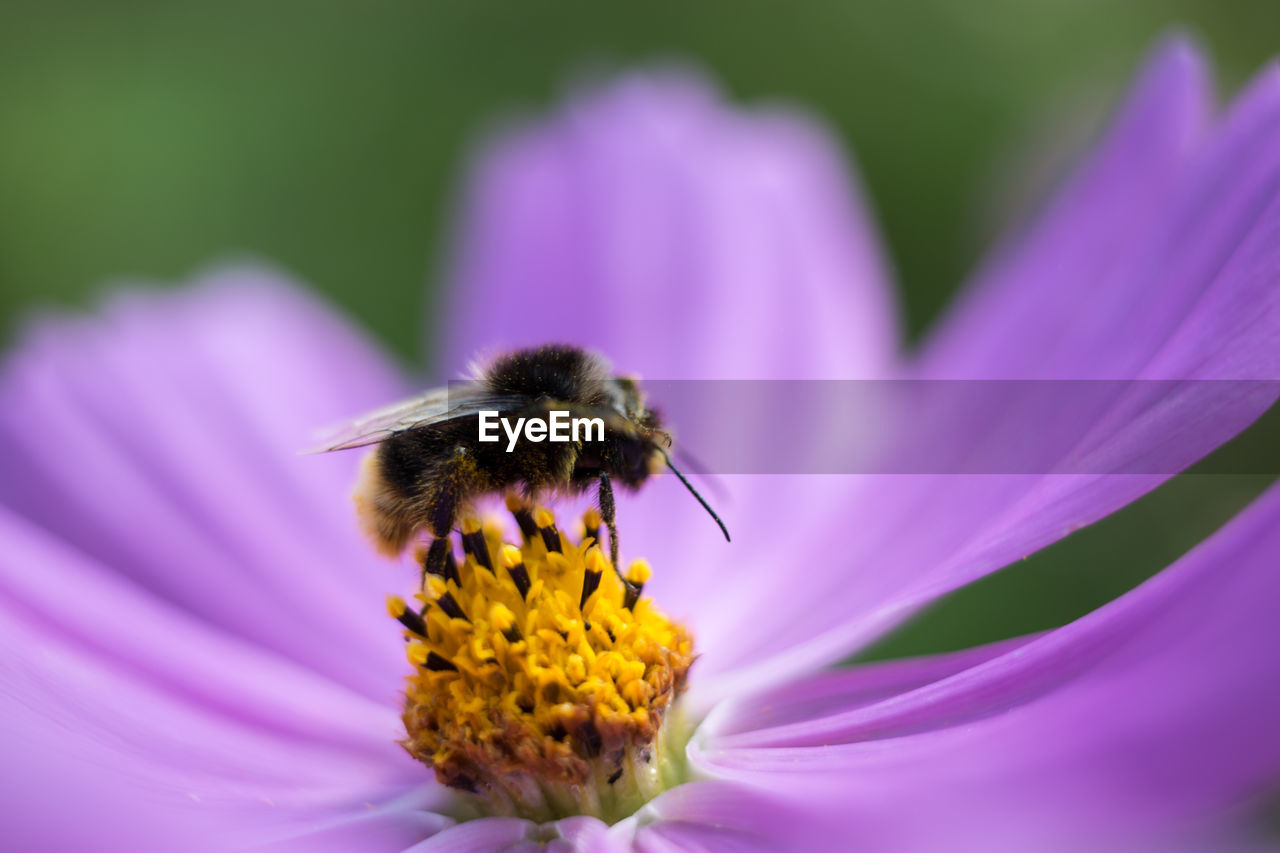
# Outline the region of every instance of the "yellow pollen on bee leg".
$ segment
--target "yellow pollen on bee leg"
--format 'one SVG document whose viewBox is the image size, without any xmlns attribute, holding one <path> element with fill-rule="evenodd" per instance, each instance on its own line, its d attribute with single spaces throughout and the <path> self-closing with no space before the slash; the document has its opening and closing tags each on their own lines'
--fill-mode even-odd
<svg viewBox="0 0 1280 853">
<path fill-rule="evenodd" d="M 591 538 L 578 542 L 561 534 L 549 509 L 540 508 L 530 516 L 540 536 L 525 536 L 522 547 L 503 543 L 498 528 L 464 518 L 461 533 L 470 539 L 456 580 L 429 575 L 423 595 L 426 605 L 420 617 L 400 597 L 388 597 L 387 612 L 406 627 L 407 656 L 414 669 L 406 687 L 404 748 L 433 769 L 439 781 L 475 799 L 480 812 L 548 820 L 575 814 L 592 814 L 612 822 L 626 816 L 661 789 L 666 723 L 673 703 L 682 691 L 694 656 L 691 635 L 651 606 L 635 607 L 640 588 L 652 572 L 647 563 L 633 563 L 624 582 Z M 584 528 L 599 518 L 588 511 Z M 515 502 L 516 510 L 527 511 L 527 504 Z"/>
</svg>

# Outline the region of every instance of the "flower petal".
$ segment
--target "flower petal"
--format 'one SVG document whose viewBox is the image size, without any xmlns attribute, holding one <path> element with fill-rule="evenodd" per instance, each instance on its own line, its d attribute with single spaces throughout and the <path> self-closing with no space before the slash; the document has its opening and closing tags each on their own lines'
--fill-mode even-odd
<svg viewBox="0 0 1280 853">
<path fill-rule="evenodd" d="M 4 510 L 0 510 L 0 581 L 6 593 L 0 597 L 0 705 L 18 708 L 4 713 L 7 743 L 24 715 L 30 724 L 18 727 L 17 738 L 36 737 L 42 763 L 73 770 L 77 784 L 148 808 L 126 822 L 106 822 L 96 828 L 95 849 L 168 850 L 168 834 L 200 827 L 200 849 L 226 849 L 279 834 L 281 825 L 298 821 L 307 810 L 323 808 L 333 813 L 378 800 L 425 774 L 393 744 L 399 726 L 392 704 L 377 704 L 306 669 L 216 629 L 99 566 Z M 23 800 L 51 826 L 74 822 L 83 816 L 82 805 L 46 773 L 33 773 L 10 761 L 6 771 L 24 778 Z"/>
<path fill-rule="evenodd" d="M 1192 45 L 1175 38 L 1162 46 L 1148 63 L 1109 132 L 1029 233 L 1019 234 L 987 264 L 950 313 L 930 335 L 920 361 L 923 374 L 931 377 L 977 379 L 1044 378 L 1132 378 L 1141 363 L 1133 358 L 1142 344 L 1150 345 L 1145 326 L 1160 317 L 1168 323 L 1169 308 L 1185 303 L 1179 288 L 1200 289 L 1209 282 L 1203 275 L 1185 274 L 1160 283 L 1159 305 L 1152 297 L 1145 243 L 1174 220 L 1165 209 L 1176 196 L 1191 161 L 1202 147 L 1208 126 L 1210 89 L 1203 61 Z M 1206 176 L 1200 192 L 1214 192 L 1220 171 L 1231 162 L 1222 158 Z M 1205 207 L 1187 211 L 1197 216 L 1186 225 L 1203 224 Z M 1256 146 L 1256 133 L 1242 133 Z M 1248 144 L 1234 154 L 1249 152 Z"/>
<path fill-rule="evenodd" d="M 0 485 L 0 503 L 145 589 L 210 622 L 373 696 L 385 697 L 400 668 L 380 599 L 394 577 L 376 564 L 357 532 L 346 494 L 354 478 L 354 455 L 299 457 L 316 428 L 394 397 L 400 386 L 379 356 L 342 322 L 281 279 L 260 271 L 230 270 L 210 276 L 190 290 L 168 294 L 123 293 L 112 299 L 102 320 L 47 319 L 33 327 L 0 372 L 0 464 L 8 474 Z"/>
<path fill-rule="evenodd" d="M 379 356 L 334 317 L 282 280 L 261 271 L 238 270 L 212 275 L 189 291 L 155 296 L 134 292 L 115 296 L 101 320 L 46 319 L 33 328 L 0 372 L 0 459 L 7 474 L 0 489 L 0 633 L 6 653 L 0 665 L 0 691 L 35 714 L 37 735 L 55 733 L 50 763 L 73 766 L 83 783 L 150 806 L 117 832 L 104 824 L 94 846 L 138 850 L 182 847 L 128 829 L 203 826 L 200 844 L 218 850 L 277 835 L 311 808 L 358 815 L 365 839 L 388 833 L 414 842 L 428 833 L 415 816 L 360 814 L 365 801 L 379 801 L 424 772 L 396 747 L 395 695 L 402 667 L 396 627 L 384 616 L 383 592 L 400 586 L 370 559 L 345 502 L 355 458 L 298 456 L 315 428 L 397 394 L 398 384 Z M 73 820 L 78 805 L 34 778 L 26 795 L 50 822 Z M 335 825 L 311 832 L 315 843 L 339 840 L 348 829 Z"/>
<path fill-rule="evenodd" d="M 448 371 L 460 370 L 475 353 L 558 339 L 598 349 L 624 372 L 639 371 L 648 379 L 852 377 L 882 375 L 898 347 L 895 318 L 876 239 L 865 220 L 838 155 L 807 121 L 776 111 L 743 113 L 728 109 L 707 83 L 680 73 L 635 75 L 577 97 L 551 122 L 524 127 L 500 140 L 482 160 L 472 183 L 449 311 L 440 327 L 446 341 L 441 361 Z"/>
<path fill-rule="evenodd" d="M 615 826 L 611 833 L 615 838 L 628 841 L 633 849 L 642 853 L 745 851 L 810 850 L 831 849 L 832 836 L 824 835 L 826 823 L 813 814 L 804 812 L 786 799 L 754 787 L 720 781 L 704 781 L 685 784 L 664 793 L 643 807 L 640 812 Z"/>
<path fill-rule="evenodd" d="M 1099 158 L 1104 165 L 1084 169 L 1086 189 L 1045 226 L 1097 269 L 1073 268 L 1090 281 L 1103 274 L 1112 290 L 1122 285 L 1133 293 L 1097 309 L 1121 325 L 1098 327 L 1088 307 L 1056 312 L 1063 327 L 1042 356 L 1010 349 L 992 362 L 980 354 L 924 363 L 943 375 L 952 362 L 964 377 L 995 364 L 1024 364 L 1032 378 L 1071 376 L 1135 379 L 1099 384 L 1086 417 L 1074 410 L 1072 394 L 1056 397 L 1037 385 L 978 383 L 994 395 L 976 422 L 949 400 L 972 398 L 968 382 L 945 387 L 933 416 L 903 428 L 905 455 L 931 453 L 930 443 L 947 443 L 959 459 L 1000 453 L 1011 442 L 1043 442 L 1039 467 L 1024 475 L 986 472 L 863 477 L 860 496 L 842 510 L 857 528 L 819 541 L 815 552 L 841 556 L 821 563 L 797 586 L 786 573 L 761 585 L 757 630 L 737 643 L 739 668 L 731 682 L 697 687 L 722 692 L 837 659 L 948 591 L 1007 565 L 1134 500 L 1238 433 L 1272 404 L 1280 383 L 1280 195 L 1280 71 L 1265 72 L 1240 101 L 1220 131 L 1196 151 L 1171 189 L 1152 197 L 1161 201 L 1124 244 L 1074 242 L 1070 232 L 1093 236 L 1088 200 L 1146 191 L 1125 181 L 1124 174 L 1144 175 L 1143 151 L 1166 164 L 1176 164 L 1186 143 L 1157 145 L 1166 136 L 1181 140 L 1201 83 L 1182 46 L 1176 45 L 1157 56 Z M 1021 267 L 1021 281 L 1034 290 L 1071 252 Z M 971 335 L 1002 337 L 1004 317 L 976 312 L 994 325 L 985 333 L 976 319 Z M 1154 311 L 1162 320 L 1147 322 L 1143 311 Z M 1031 247 L 1056 240 L 1032 236 Z M 1022 310 L 1009 323 L 1030 322 Z M 1177 310 L 1164 310 L 1166 293 Z M 1126 341 L 1105 351 L 1111 339 Z"/>
<path fill-rule="evenodd" d="M 919 686 L 906 676 L 902 693 L 838 709 L 829 702 L 803 707 L 806 695 L 846 695 L 859 678 L 856 672 L 828 674 L 736 703 L 709 719 L 691 753 L 697 767 L 742 782 L 766 784 L 847 814 L 853 839 L 863 830 L 898 842 L 894 849 L 948 837 L 954 847 L 1007 831 L 1013 850 L 1056 839 L 1063 850 L 1091 835 L 1128 841 L 1158 827 L 1195 829 L 1270 790 L 1280 776 L 1280 659 L 1273 653 L 1280 635 L 1274 615 L 1280 603 L 1280 577 L 1273 571 L 1280 548 L 1280 487 L 1276 487 L 1232 523 L 1161 575 L 1081 620 L 955 672 L 939 661 L 941 677 Z M 917 672 L 927 661 L 874 666 L 877 679 L 891 679 L 896 668 Z"/>
<path fill-rule="evenodd" d="M 492 817 L 464 822 L 438 833 L 408 849 L 407 853 L 428 853 L 432 851 L 448 851 L 452 853 L 494 853 L 502 851 L 523 849 L 524 842 L 536 841 L 539 830 L 537 825 L 529 821 L 516 818 L 500 818 Z"/>
</svg>

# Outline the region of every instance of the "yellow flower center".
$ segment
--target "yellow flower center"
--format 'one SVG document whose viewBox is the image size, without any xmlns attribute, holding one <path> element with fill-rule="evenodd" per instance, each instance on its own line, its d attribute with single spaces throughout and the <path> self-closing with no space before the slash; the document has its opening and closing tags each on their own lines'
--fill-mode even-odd
<svg viewBox="0 0 1280 853">
<path fill-rule="evenodd" d="M 645 561 L 635 561 L 621 579 L 599 547 L 600 514 L 590 509 L 583 519 L 585 533 L 577 543 L 558 529 L 549 509 L 532 510 L 513 498 L 507 502 L 523 533 L 521 547 L 503 543 L 501 527 L 465 518 L 461 538 L 465 559 L 459 564 L 451 553 L 442 576 L 428 576 L 416 610 L 399 597 L 388 599 L 388 612 L 405 627 L 408 658 L 414 668 L 406 690 L 404 746 L 412 756 L 432 767 L 441 782 L 467 795 L 480 813 L 515 815 L 543 821 L 583 813 L 614 821 L 625 817 L 673 781 L 665 761 L 668 711 L 683 688 L 694 653 L 688 631 L 659 613 L 641 593 L 651 570 Z"/>
</svg>

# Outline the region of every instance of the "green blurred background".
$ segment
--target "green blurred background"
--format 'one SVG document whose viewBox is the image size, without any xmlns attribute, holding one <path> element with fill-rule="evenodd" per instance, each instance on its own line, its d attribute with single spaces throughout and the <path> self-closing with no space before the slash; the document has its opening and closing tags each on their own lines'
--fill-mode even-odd
<svg viewBox="0 0 1280 853">
<path fill-rule="evenodd" d="M 708 69 L 736 100 L 791 100 L 821 117 L 856 158 L 900 277 L 909 330 L 916 336 L 934 319 L 1000 226 L 1033 201 L 1089 139 L 1156 37 L 1176 27 L 1195 33 L 1215 61 L 1222 91 L 1233 91 L 1280 48 L 1280 19 L 1273 2 L 883 2 L 651 2 L 639 4 L 520 2 L 332 2 L 289 0 L 188 3 L 8 2 L 0 12 L 0 322 L 7 336 L 36 304 L 88 305 L 94 293 L 121 277 L 175 280 L 227 255 L 259 255 L 289 269 L 349 311 L 409 364 L 420 366 L 423 327 L 446 252 L 445 240 L 468 151 L 497 117 L 547 108 L 576 72 L 679 57 Z M 950 648 L 1059 624 L 1113 597 L 1173 559 L 1229 517 L 1272 479 L 1263 475 L 1184 475 L 1135 506 L 1004 573 L 965 590 L 870 652 L 875 657 Z M 1264 423 L 1225 451 L 1241 470 L 1276 470 L 1277 426 Z"/>
</svg>

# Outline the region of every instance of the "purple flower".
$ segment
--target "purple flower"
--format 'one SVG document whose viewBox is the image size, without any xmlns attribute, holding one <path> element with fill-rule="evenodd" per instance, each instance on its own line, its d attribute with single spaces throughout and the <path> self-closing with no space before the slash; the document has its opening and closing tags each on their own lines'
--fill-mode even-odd
<svg viewBox="0 0 1280 853">
<path fill-rule="evenodd" d="M 296 455 L 316 427 L 401 397 L 409 387 L 355 331 L 274 273 L 234 268 L 177 293 L 121 292 L 92 320 L 49 317 L 33 324 L 0 373 L 0 720 L 0 820 L 9 849 L 196 850 L 278 845 L 302 850 L 705 849 L 1027 850 L 1241 848 L 1257 843 L 1246 818 L 1280 777 L 1280 656 L 1276 656 L 1280 493 L 1276 489 L 1157 578 L 1073 624 L 1048 633 L 932 658 L 823 670 L 938 597 L 1121 507 L 1240 431 L 1274 400 L 1267 383 L 1204 382 L 1126 386 L 1090 417 L 1084 441 L 1063 451 L 1091 461 L 1048 474 L 727 478 L 734 500 L 721 508 L 736 539 L 729 547 L 667 477 L 621 506 L 627 544 L 656 567 L 645 593 L 692 628 L 700 655 L 681 703 L 699 724 L 687 748 L 687 777 L 614 826 L 580 816 L 543 826 L 509 816 L 455 822 L 452 794 L 398 748 L 404 645 L 382 597 L 412 584 L 411 572 L 379 562 L 359 536 L 347 499 L 358 458 Z M 1209 116 L 1204 68 L 1192 49 L 1177 41 L 1159 49 L 1097 149 L 1038 220 L 990 261 L 919 352 L 903 356 L 882 259 L 837 156 L 819 132 L 796 116 L 729 111 L 706 86 L 683 77 L 635 77 L 575 100 L 554 120 L 515 131 L 490 149 L 475 177 L 438 363 L 450 377 L 476 352 L 559 338 L 600 349 L 621 369 L 659 378 L 836 378 L 1276 380 L 1280 372 L 1280 75 L 1267 70 L 1221 119 Z M 1013 390 L 984 419 L 958 421 L 945 404 L 900 442 L 946 433 L 955 450 L 982 455 L 1028 404 Z M 1030 413 L 1047 436 L 1071 413 L 1048 407 Z M 768 430 L 742 430 L 749 452 L 767 453 Z M 1126 473 L 1158 451 L 1157 473 Z"/>
</svg>

